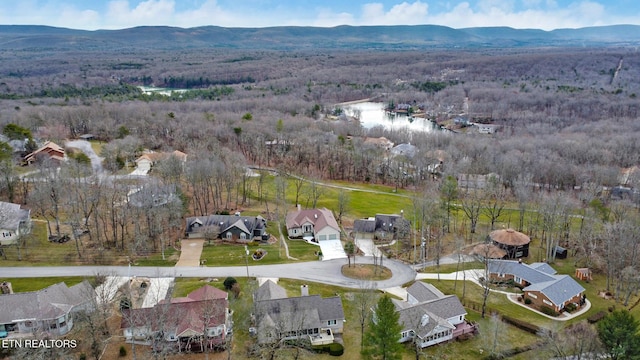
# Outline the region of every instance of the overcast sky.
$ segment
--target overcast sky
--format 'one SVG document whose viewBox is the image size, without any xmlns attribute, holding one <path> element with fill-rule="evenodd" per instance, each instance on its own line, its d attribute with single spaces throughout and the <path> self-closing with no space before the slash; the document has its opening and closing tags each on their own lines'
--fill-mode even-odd
<svg viewBox="0 0 640 360">
<path fill-rule="evenodd" d="M 79 29 L 118 29 L 144 25 L 164 25 L 182 27 L 213 25 L 228 27 L 310 26 L 330 27 L 341 25 L 398 25 L 435 24 L 457 28 L 489 26 L 507 26 L 517 28 L 534 28 L 546 30 L 617 24 L 640 24 L 640 1 L 636 0 L 452 0 L 218 0 L 0 0 L 0 24 L 28 24 L 47 25 Z"/>
</svg>

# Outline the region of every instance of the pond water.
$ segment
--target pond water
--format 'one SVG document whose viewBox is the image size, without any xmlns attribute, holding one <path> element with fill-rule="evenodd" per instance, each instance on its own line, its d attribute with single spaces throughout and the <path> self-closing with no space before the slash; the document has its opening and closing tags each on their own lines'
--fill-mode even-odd
<svg viewBox="0 0 640 360">
<path fill-rule="evenodd" d="M 174 89 L 157 87 L 143 86 L 138 86 L 139 89 L 145 94 L 150 95 L 156 93 L 161 95 L 170 96 L 172 92 L 180 93 L 188 91 L 187 89 Z"/>
<path fill-rule="evenodd" d="M 421 118 L 409 117 L 405 115 L 392 115 L 383 110 L 386 104 L 382 103 L 368 102 L 362 102 L 342 106 L 346 115 L 351 116 L 359 117 L 361 125 L 365 128 L 368 129 L 378 126 L 382 126 L 388 130 L 394 130 L 407 129 L 413 132 L 417 131 L 422 132 L 431 132 L 438 129 L 437 125 L 431 121 Z"/>
</svg>

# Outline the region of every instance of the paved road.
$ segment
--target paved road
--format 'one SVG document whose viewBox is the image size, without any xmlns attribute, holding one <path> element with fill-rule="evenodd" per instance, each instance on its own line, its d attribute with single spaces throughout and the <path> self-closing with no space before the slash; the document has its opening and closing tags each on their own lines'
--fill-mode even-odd
<svg viewBox="0 0 640 360">
<path fill-rule="evenodd" d="M 127 276 L 166 277 L 215 277 L 219 278 L 228 276 L 241 277 L 248 275 L 246 266 L 226 267 L 182 267 L 178 268 L 170 267 L 106 266 L 63 266 L 61 267 L 0 267 L 0 273 L 3 278 L 24 278 L 66 276 L 93 276 L 97 274 Z M 349 288 L 361 288 L 364 282 L 343 276 L 341 272 L 341 266 L 347 263 L 345 259 L 335 259 L 335 260 L 269 265 L 261 265 L 249 266 L 249 277 L 268 277 L 287 278 L 333 285 Z M 391 279 L 376 282 L 376 288 L 387 288 L 402 285 L 415 279 L 417 274 L 413 269 L 405 264 L 389 259 L 385 259 L 382 264 L 394 273 Z M 366 263 L 373 264 L 373 257 L 356 257 L 356 264 Z"/>
</svg>

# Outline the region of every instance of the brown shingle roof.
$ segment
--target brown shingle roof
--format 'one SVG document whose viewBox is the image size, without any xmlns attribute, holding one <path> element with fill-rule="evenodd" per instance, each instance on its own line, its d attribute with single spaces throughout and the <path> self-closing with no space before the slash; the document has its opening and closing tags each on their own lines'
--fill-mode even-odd
<svg viewBox="0 0 640 360">
<path fill-rule="evenodd" d="M 492 240 L 501 244 L 515 246 L 520 245 L 524 245 L 530 243 L 530 238 L 526 235 L 520 232 L 516 231 L 512 229 L 503 229 L 492 231 L 489 235 Z"/>
</svg>

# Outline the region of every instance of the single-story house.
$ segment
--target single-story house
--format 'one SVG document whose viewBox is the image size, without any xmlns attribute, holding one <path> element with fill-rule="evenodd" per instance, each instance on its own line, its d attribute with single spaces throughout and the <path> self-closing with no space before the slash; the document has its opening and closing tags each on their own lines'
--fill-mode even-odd
<svg viewBox="0 0 640 360">
<path fill-rule="evenodd" d="M 135 160 L 137 169 L 149 171 L 155 163 L 169 158 L 174 157 L 183 163 L 185 163 L 187 159 L 187 154 L 177 150 L 171 152 L 152 152 L 150 151 L 146 152 Z"/>
<path fill-rule="evenodd" d="M 131 309 L 123 309 L 122 314 L 121 327 L 126 342 L 133 342 L 146 345 L 152 345 L 157 348 L 162 347 L 169 347 L 179 351 L 204 351 L 204 349 L 224 348 L 227 334 L 231 331 L 232 315 L 228 305 L 228 294 L 209 285 L 205 285 L 184 297 L 171 299 L 170 301 L 163 300 L 151 308 Z"/>
<path fill-rule="evenodd" d="M 557 312 L 561 312 L 567 305 L 573 303 L 582 305 L 584 301 L 584 294 L 585 290 L 581 285 L 568 275 L 557 275 L 557 273 L 548 263 L 539 263 L 527 264 L 520 261 L 506 260 L 491 260 L 488 264 L 489 277 L 491 281 L 505 282 L 510 280 L 523 287 L 524 294 L 523 297 L 531 300 L 532 304 L 538 307 L 546 306 Z"/>
<path fill-rule="evenodd" d="M 531 241 L 527 235 L 512 229 L 502 229 L 493 231 L 489 234 L 489 238 L 492 244 L 504 250 L 508 259 L 518 259 L 524 257 L 528 257 L 529 253 L 529 245 Z"/>
<path fill-rule="evenodd" d="M 301 210 L 299 207 L 297 211 L 288 213 L 286 217 L 286 227 L 289 238 L 302 238 L 306 240 L 317 242 L 328 240 L 340 240 L 340 228 L 331 211 L 325 208 L 319 209 L 309 209 Z"/>
<path fill-rule="evenodd" d="M 81 311 L 90 311 L 94 309 L 96 293 L 87 280 L 69 287 L 63 282 L 55 284 L 38 291 L 18 293 L 0 295 L 0 331 L 6 332 L 9 336 L 23 334 L 32 334 L 36 332 L 42 332 L 55 337 L 67 334 L 73 328 L 74 313 Z"/>
<path fill-rule="evenodd" d="M 456 295 L 446 295 L 430 284 L 418 281 L 407 288 L 407 301 L 393 300 L 400 317 L 399 321 L 402 325 L 402 329 L 400 342 L 405 342 L 417 340 L 420 347 L 423 348 L 455 339 L 461 335 L 477 332 L 477 325 L 469 323 L 465 318 L 467 313 Z"/>
<path fill-rule="evenodd" d="M 266 234 L 266 220 L 259 215 L 254 217 L 244 216 L 236 215 L 214 215 L 191 217 L 186 218 L 186 225 L 185 236 L 189 238 L 204 238 L 209 230 L 217 232 L 217 238 L 232 241 L 249 242 L 256 238 L 262 239 Z"/>
<path fill-rule="evenodd" d="M 64 161 L 65 157 L 65 150 L 61 147 L 53 142 L 47 140 L 41 147 L 29 154 L 24 157 L 24 163 L 28 164 L 32 164 L 39 158 L 48 158 L 58 162 Z"/>
<path fill-rule="evenodd" d="M 7 245 L 11 245 L 16 243 L 20 236 L 30 233 L 31 229 L 31 225 L 30 210 L 22 209 L 19 204 L 4 202 L 0 202 L 0 246 Z"/>
<path fill-rule="evenodd" d="M 339 334 L 343 332 L 343 325 L 345 318 L 341 298 L 338 296 L 323 298 L 319 295 L 309 295 L 309 289 L 307 285 L 301 286 L 301 297 L 286 297 L 286 291 L 278 285 L 267 279 L 254 294 L 255 318 L 256 332 L 258 343 L 265 344 L 293 339 L 307 338 L 312 345 L 320 345 L 329 344 L 335 341 L 334 334 Z"/>
</svg>

